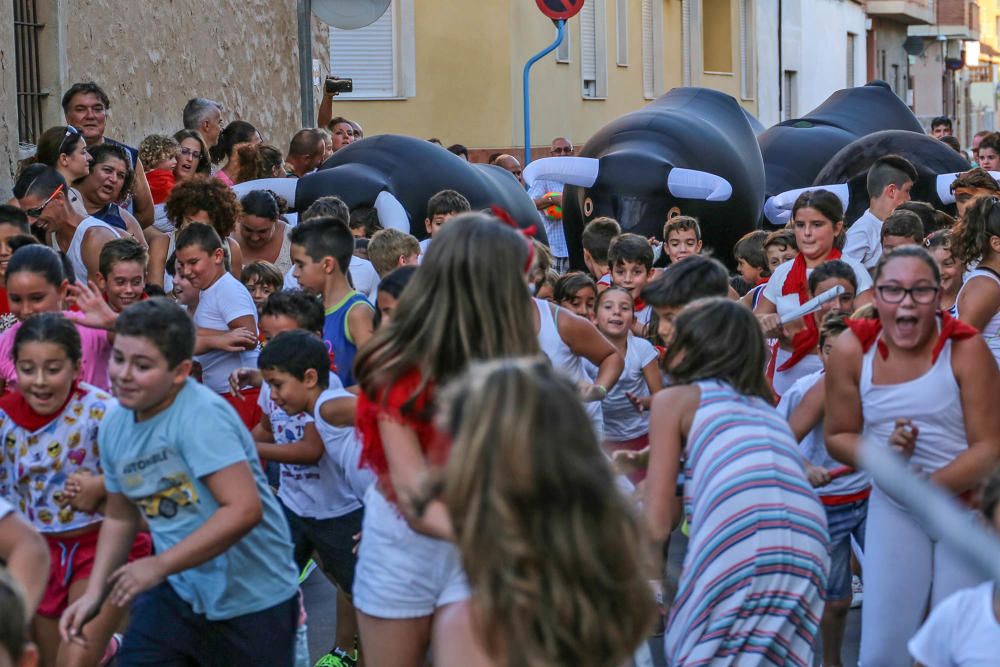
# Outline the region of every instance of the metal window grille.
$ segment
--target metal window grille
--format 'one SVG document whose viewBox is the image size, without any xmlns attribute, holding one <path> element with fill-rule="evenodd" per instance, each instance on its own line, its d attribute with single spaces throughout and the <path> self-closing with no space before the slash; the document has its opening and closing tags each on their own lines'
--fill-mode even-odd
<svg viewBox="0 0 1000 667">
<path fill-rule="evenodd" d="M 40 79 L 39 33 L 45 26 L 38 20 L 37 0 L 13 0 L 14 11 L 16 84 L 19 141 L 24 142 L 35 143 L 43 130 L 42 110 L 44 99 L 49 94 L 42 90 Z"/>
</svg>

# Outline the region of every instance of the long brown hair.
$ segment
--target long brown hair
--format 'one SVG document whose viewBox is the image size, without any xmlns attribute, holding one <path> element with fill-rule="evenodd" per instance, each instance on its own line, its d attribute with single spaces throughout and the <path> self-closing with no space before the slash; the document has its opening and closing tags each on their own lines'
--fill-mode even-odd
<svg viewBox="0 0 1000 667">
<path fill-rule="evenodd" d="M 452 453 L 447 465 L 444 495 L 471 588 L 478 635 L 488 652 L 504 664 L 533 667 L 568 665 L 584 667 L 622 664 L 643 640 L 654 618 L 654 606 L 643 562 L 642 540 L 637 518 L 622 495 L 615 490 L 614 478 L 574 387 L 542 357 L 503 360 L 474 365 L 461 380 L 448 387 L 443 396 L 442 427 L 453 439 Z"/>
<path fill-rule="evenodd" d="M 953 228 L 951 234 L 951 247 L 953 256 L 961 262 L 967 264 L 979 258 L 986 259 L 992 252 L 990 245 L 991 236 L 1000 236 L 1000 197 L 994 196 L 979 197 L 966 209 L 963 217 Z"/>
<path fill-rule="evenodd" d="M 796 213 L 803 208 L 812 208 L 829 220 L 834 227 L 839 222 L 844 222 L 844 213 L 842 201 L 833 193 L 824 189 L 808 190 L 800 194 L 795 201 L 792 208 L 791 220 L 794 220 Z M 840 233 L 834 238 L 834 248 L 842 249 L 846 241 L 846 229 L 842 228 Z"/>
<path fill-rule="evenodd" d="M 774 395 L 764 376 L 765 364 L 765 342 L 761 328 L 751 311 L 739 303 L 725 298 L 716 297 L 696 301 L 684 308 L 674 321 L 674 335 L 665 358 L 665 365 L 674 384 L 688 384 L 701 380 L 720 380 L 729 384 L 740 394 L 760 397 L 770 403 L 774 403 Z"/>
<path fill-rule="evenodd" d="M 354 371 L 362 390 L 375 401 L 381 390 L 392 385 L 404 374 L 414 369 L 420 372 L 422 381 L 413 398 L 431 382 L 442 384 L 462 373 L 471 361 L 539 353 L 532 303 L 526 279 L 531 257 L 530 242 L 518 232 L 485 214 L 467 213 L 455 217 L 439 232 L 419 268 L 402 293 L 390 323 L 377 331 L 372 340 L 358 352 Z"/>
</svg>

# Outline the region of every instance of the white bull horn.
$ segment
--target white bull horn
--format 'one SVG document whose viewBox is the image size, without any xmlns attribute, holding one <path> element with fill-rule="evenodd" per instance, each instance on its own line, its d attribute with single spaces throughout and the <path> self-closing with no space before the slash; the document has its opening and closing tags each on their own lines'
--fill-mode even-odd
<svg viewBox="0 0 1000 667">
<path fill-rule="evenodd" d="M 675 197 L 685 199 L 696 199 L 714 202 L 728 201 L 732 194 L 732 185 L 724 178 L 708 172 L 675 167 L 670 170 L 667 179 L 667 189 Z"/>
<path fill-rule="evenodd" d="M 268 190 L 273 192 L 287 201 L 290 206 L 294 206 L 298 179 L 294 178 L 266 178 L 249 181 L 246 181 L 232 186 L 232 189 L 236 195 L 240 199 L 252 191 L 261 190 Z"/>
<path fill-rule="evenodd" d="M 954 193 L 951 190 L 951 183 L 965 172 L 949 173 L 941 174 L 936 177 L 936 190 L 939 198 L 943 204 L 950 204 L 955 203 Z M 1000 172 L 994 171 L 989 171 L 991 177 L 1000 184 Z"/>
<path fill-rule="evenodd" d="M 819 185 L 785 191 L 770 198 L 765 202 L 764 211 L 765 216 L 775 224 L 784 224 L 790 215 L 791 210 L 798 197 L 804 192 L 822 190 L 827 190 L 839 198 L 845 211 L 849 205 L 850 199 L 849 184 Z"/>
<path fill-rule="evenodd" d="M 382 190 L 377 196 L 374 204 L 381 226 L 386 229 L 391 228 L 410 233 L 410 224 L 409 217 L 404 207 L 392 193 L 386 190 Z"/>
<path fill-rule="evenodd" d="M 526 183 L 529 187 L 539 180 L 547 180 L 582 187 L 591 187 L 597 180 L 600 162 L 597 158 L 578 157 L 573 156 L 569 157 L 555 157 L 543 158 L 530 162 L 524 169 L 522 175 Z"/>
</svg>

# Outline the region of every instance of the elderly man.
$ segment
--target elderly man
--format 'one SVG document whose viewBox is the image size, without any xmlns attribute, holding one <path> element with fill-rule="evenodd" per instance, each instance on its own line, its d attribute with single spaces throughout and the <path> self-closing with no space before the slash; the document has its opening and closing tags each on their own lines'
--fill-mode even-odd
<svg viewBox="0 0 1000 667">
<path fill-rule="evenodd" d="M 522 174 L 522 169 L 520 163 L 514 156 L 507 154 L 502 154 L 497 157 L 493 163 L 494 164 L 510 172 L 517 178 L 523 188 L 525 185 Z"/>
<path fill-rule="evenodd" d="M 528 192 L 535 204 L 547 235 L 549 242 L 549 247 L 555 260 L 554 267 L 558 273 L 564 273 L 568 268 L 568 249 L 561 219 L 551 219 L 545 214 L 545 210 L 554 205 L 562 207 L 562 199 L 563 183 L 553 181 L 539 180 L 534 182 Z M 550 157 L 565 157 L 572 156 L 574 152 L 573 144 L 568 138 L 558 137 L 551 142 Z"/>
<path fill-rule="evenodd" d="M 139 160 L 137 149 L 104 136 L 110 100 L 101 87 L 94 82 L 74 83 L 65 93 L 61 101 L 66 124 L 75 127 L 82 135 L 88 148 L 105 143 L 116 145 L 125 150 L 129 157 L 135 174 L 132 196 L 132 200 L 127 206 L 144 229 L 152 225 L 154 218 L 154 206 L 151 193 L 142 164 Z"/>
<path fill-rule="evenodd" d="M 183 122 L 185 129 L 199 132 L 209 149 L 216 145 L 222 130 L 222 104 L 205 98 L 198 97 L 188 101 L 183 110 Z"/>
</svg>

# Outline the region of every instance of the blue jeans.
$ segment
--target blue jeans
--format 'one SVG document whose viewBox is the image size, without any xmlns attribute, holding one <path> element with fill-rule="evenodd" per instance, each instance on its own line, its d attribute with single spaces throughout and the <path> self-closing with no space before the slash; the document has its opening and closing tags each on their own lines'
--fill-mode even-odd
<svg viewBox="0 0 1000 667">
<path fill-rule="evenodd" d="M 868 505 L 868 500 L 864 499 L 846 504 L 825 507 L 830 535 L 831 563 L 826 593 L 826 600 L 842 600 L 851 597 L 851 571 L 850 566 L 852 534 L 863 549 Z"/>
<path fill-rule="evenodd" d="M 293 667 L 299 604 L 297 595 L 268 609 L 224 620 L 212 621 L 194 611 L 188 603 L 178 596 L 168 582 L 164 582 L 137 597 L 131 609 L 129 624 L 118 660 L 119 667 L 225 667 L 258 665 L 262 667 Z"/>
</svg>

